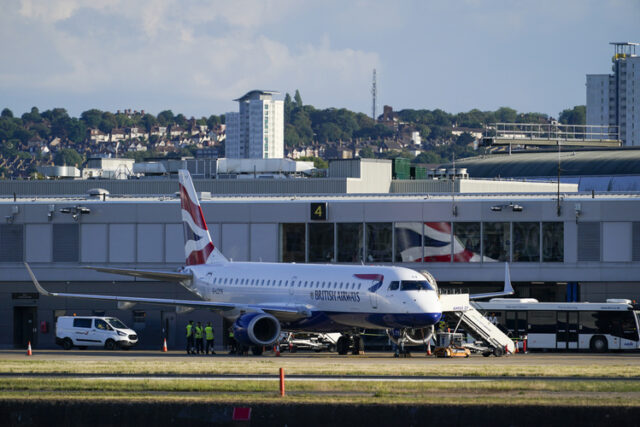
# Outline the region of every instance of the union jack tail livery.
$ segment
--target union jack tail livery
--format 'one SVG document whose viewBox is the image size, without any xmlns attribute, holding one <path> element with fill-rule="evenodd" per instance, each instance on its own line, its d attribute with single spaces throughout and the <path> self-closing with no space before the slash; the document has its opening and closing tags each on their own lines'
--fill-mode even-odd
<svg viewBox="0 0 640 427">
<path fill-rule="evenodd" d="M 187 170 L 179 170 L 179 181 L 181 204 L 181 212 L 184 230 L 185 250 L 186 265 L 210 264 L 223 263 L 228 261 L 213 244 L 201 207 L 194 188 L 190 174 Z"/>
</svg>

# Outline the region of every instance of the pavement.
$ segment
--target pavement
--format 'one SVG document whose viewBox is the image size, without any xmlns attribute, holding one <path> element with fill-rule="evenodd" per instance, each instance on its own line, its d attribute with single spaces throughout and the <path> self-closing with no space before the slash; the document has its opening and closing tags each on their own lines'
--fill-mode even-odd
<svg viewBox="0 0 640 427">
<path fill-rule="evenodd" d="M 325 364 L 331 361 L 356 364 L 365 361 L 370 362 L 393 363 L 399 365 L 449 364 L 453 363 L 476 366 L 558 365 L 563 366 L 598 365 L 623 365 L 640 367 L 640 352 L 627 352 L 596 354 L 588 352 L 560 353 L 538 353 L 516 354 L 498 358 L 493 356 L 485 357 L 475 354 L 468 358 L 456 358 L 448 359 L 429 357 L 422 353 L 414 353 L 409 358 L 394 358 L 392 352 L 367 352 L 363 355 L 349 355 L 343 356 L 325 352 L 320 353 L 310 352 L 283 353 L 278 358 L 270 351 L 261 356 L 231 356 L 223 352 L 213 355 L 188 355 L 183 351 L 137 350 L 135 349 L 125 351 L 121 350 L 112 351 L 100 350 L 83 350 L 33 349 L 33 356 L 27 356 L 25 350 L 0 350 L 0 360 L 30 359 L 35 360 L 104 360 L 134 360 L 161 361 L 169 359 L 178 361 L 211 359 L 213 364 L 218 359 L 227 361 L 236 360 L 272 360 L 277 359 L 294 363 L 320 363 Z"/>
</svg>

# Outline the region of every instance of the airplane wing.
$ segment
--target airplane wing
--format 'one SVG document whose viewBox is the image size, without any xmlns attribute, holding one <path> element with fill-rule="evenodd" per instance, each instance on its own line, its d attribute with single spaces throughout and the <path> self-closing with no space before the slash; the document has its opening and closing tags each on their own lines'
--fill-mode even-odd
<svg viewBox="0 0 640 427">
<path fill-rule="evenodd" d="M 253 304 L 239 304 L 199 300 L 188 300 L 153 298 L 89 294 L 60 293 L 52 292 L 47 291 L 38 281 L 31 269 L 29 265 L 25 262 L 25 266 L 34 285 L 40 294 L 45 296 L 100 300 L 108 301 L 142 303 L 159 305 L 178 306 L 209 309 L 221 311 L 242 310 L 250 312 L 263 311 L 271 314 L 280 320 L 293 320 L 307 317 L 309 313 L 305 306 L 280 306 Z M 121 271 L 116 269 L 101 269 L 110 272 Z M 190 279 L 191 275 L 182 274 Z M 181 273 L 175 273 L 177 278 Z M 126 270 L 133 272 L 138 270 Z"/>
<path fill-rule="evenodd" d="M 116 268 L 111 268 L 87 266 L 82 268 L 90 269 L 101 272 L 145 278 L 156 280 L 161 280 L 165 281 L 178 282 L 192 279 L 192 275 L 184 273 L 153 270 L 122 269 Z"/>
<path fill-rule="evenodd" d="M 510 276 L 509 265 L 505 261 L 505 272 L 504 287 L 503 291 L 497 292 L 477 294 L 470 294 L 468 299 L 478 299 L 503 296 L 512 295 L 515 293 L 510 280 Z"/>
</svg>

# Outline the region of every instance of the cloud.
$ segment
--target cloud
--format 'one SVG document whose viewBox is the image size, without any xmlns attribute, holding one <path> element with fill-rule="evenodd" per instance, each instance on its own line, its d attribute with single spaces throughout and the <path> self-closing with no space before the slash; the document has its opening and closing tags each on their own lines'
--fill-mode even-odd
<svg viewBox="0 0 640 427">
<path fill-rule="evenodd" d="M 266 35 L 264 28 L 281 23 L 299 7 L 291 0 L 270 0 L 259 2 L 244 0 L 228 2 L 180 2 L 176 0 L 150 0 L 145 2 L 60 0 L 55 2 L 43 0 L 23 0 L 17 12 L 17 20 L 5 19 L 10 28 L 0 34 L 12 39 L 10 43 L 22 43 L 20 51 L 10 51 L 17 64 L 31 63 L 27 70 L 17 65 L 13 71 L 0 70 L 0 92 L 10 84 L 13 88 L 31 86 L 49 93 L 69 93 L 84 96 L 100 108 L 100 92 L 122 93 L 122 100 L 148 99 L 150 91 L 162 95 L 169 105 L 177 99 L 184 103 L 189 99 L 208 100 L 212 106 L 232 105 L 231 100 L 252 89 L 263 88 L 285 91 L 308 87 L 319 93 L 326 92 L 331 85 L 349 89 L 362 71 L 370 69 L 378 63 L 377 53 L 348 48 L 332 48 L 327 38 L 300 46 L 297 41 L 275 40 Z M 27 30 L 31 29 L 31 39 L 24 42 L 18 41 Z M 7 47 L 0 47 L 0 54 L 8 53 Z M 215 31 L 220 26 L 225 31 Z"/>
</svg>

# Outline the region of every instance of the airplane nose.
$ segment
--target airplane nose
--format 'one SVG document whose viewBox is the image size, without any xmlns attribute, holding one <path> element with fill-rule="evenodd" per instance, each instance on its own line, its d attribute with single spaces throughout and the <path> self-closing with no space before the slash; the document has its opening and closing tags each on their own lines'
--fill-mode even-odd
<svg viewBox="0 0 640 427">
<path fill-rule="evenodd" d="M 442 316 L 442 313 L 440 312 L 436 312 L 434 313 L 428 313 L 428 316 L 431 324 L 435 324 L 439 322 Z"/>
</svg>

